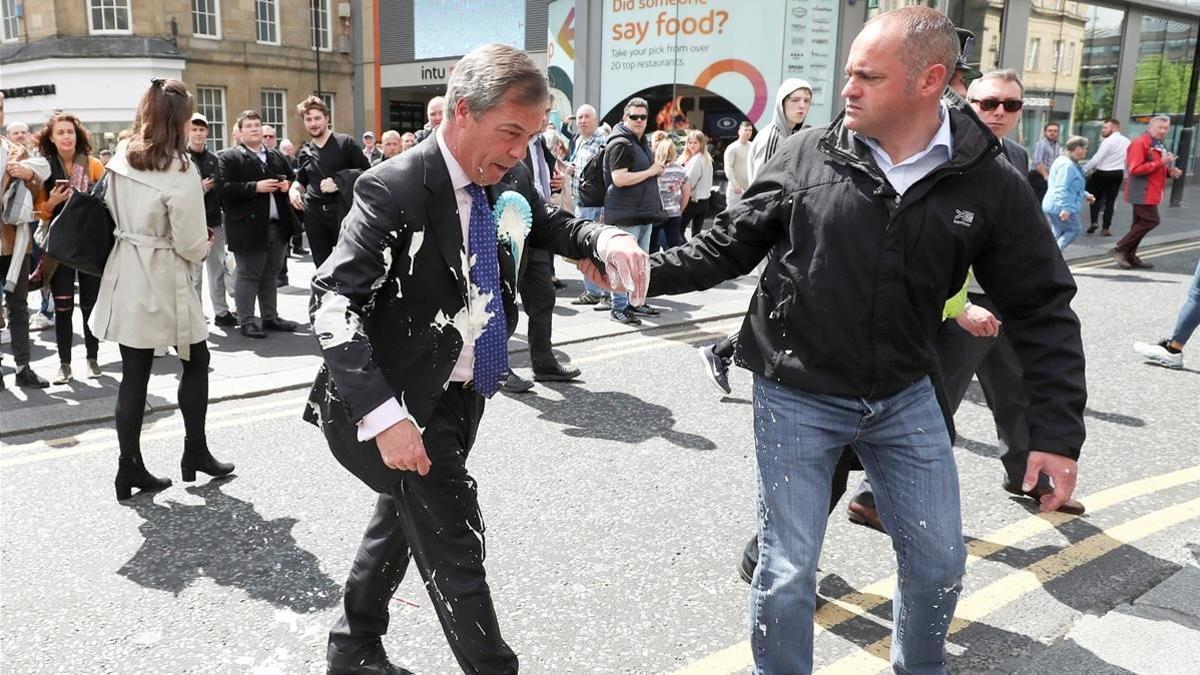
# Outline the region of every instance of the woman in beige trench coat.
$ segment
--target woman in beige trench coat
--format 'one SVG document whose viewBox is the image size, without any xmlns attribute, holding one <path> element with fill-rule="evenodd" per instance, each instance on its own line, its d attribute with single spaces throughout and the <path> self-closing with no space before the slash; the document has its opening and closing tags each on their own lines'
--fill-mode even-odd
<svg viewBox="0 0 1200 675">
<path fill-rule="evenodd" d="M 201 263 L 209 251 L 201 180 L 197 168 L 187 159 L 186 144 L 193 104 L 191 95 L 181 81 L 154 79 L 139 105 L 130 139 L 120 145 L 107 166 L 109 184 L 105 199 L 116 223 L 116 243 L 106 263 L 97 301 L 89 322 L 96 337 L 119 343 L 122 360 L 122 377 L 115 411 L 120 455 L 115 485 L 118 501 L 131 497 L 133 487 L 147 492 L 165 489 L 172 481 L 154 476 L 145 469 L 139 445 L 148 384 L 155 348 L 175 346 L 184 365 L 178 395 L 186 433 L 181 469 L 184 481 L 193 481 L 197 470 L 216 477 L 232 473 L 234 465 L 217 461 L 207 448 L 204 426 L 207 407 L 209 354 L 206 342 L 207 330 L 201 304 L 191 279 L 193 265 Z"/>
</svg>

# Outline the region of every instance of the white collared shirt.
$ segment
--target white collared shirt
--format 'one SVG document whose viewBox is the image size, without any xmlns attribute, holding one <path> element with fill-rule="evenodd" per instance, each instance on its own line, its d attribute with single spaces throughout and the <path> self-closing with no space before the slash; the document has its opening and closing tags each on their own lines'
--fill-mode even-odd
<svg viewBox="0 0 1200 675">
<path fill-rule="evenodd" d="M 946 106 L 943 102 L 940 107 L 941 125 L 927 146 L 921 151 L 896 164 L 892 160 L 875 139 L 855 132 L 855 136 L 867 145 L 876 163 L 890 184 L 901 196 L 915 183 L 952 158 L 953 150 L 953 139 L 948 111 Z"/>
<path fill-rule="evenodd" d="M 257 151 L 246 146 L 251 152 L 255 154 L 264 167 L 264 170 L 267 166 L 267 150 L 265 145 L 260 145 Z M 269 220 L 280 220 L 273 192 L 269 200 Z M 270 178 L 274 178 L 274 176 L 267 176 Z"/>
<path fill-rule="evenodd" d="M 1102 140 L 1095 154 L 1084 166 L 1084 173 L 1088 174 L 1095 170 L 1106 171 L 1125 171 L 1126 155 L 1131 141 L 1117 130 L 1111 134 Z"/>
</svg>

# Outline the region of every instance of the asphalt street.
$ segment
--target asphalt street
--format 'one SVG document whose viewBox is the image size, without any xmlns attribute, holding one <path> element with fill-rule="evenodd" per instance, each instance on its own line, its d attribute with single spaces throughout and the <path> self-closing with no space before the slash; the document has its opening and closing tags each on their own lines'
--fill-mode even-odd
<svg viewBox="0 0 1200 675">
<path fill-rule="evenodd" d="M 184 435 L 178 413 L 148 417 L 142 441 L 148 467 L 177 481 L 171 489 L 118 504 L 112 491 L 117 439 L 107 424 L 6 438 L 0 454 L 3 512 L 2 670 L 14 673 L 323 673 L 326 632 L 339 612 L 340 592 L 375 496 L 335 463 L 316 429 L 301 422 L 302 391 L 215 404 L 209 411 L 208 438 L 215 455 L 239 466 L 231 480 L 181 484 L 177 465 Z M 560 351 L 585 372 L 579 383 L 535 387 L 533 394 L 498 397 L 490 403 L 468 465 L 479 482 L 486 532 L 487 565 L 501 627 L 527 673 L 737 673 L 749 671 L 747 588 L 733 568 L 754 526 L 754 466 L 749 373 L 735 369 L 732 396 L 722 396 L 705 377 L 694 349 L 737 326 L 735 319 L 569 344 Z M 972 555 L 948 650 L 953 672 L 1017 672 L 1088 615 L 1099 615 L 1129 601 L 1200 558 L 1199 348 L 1181 372 L 1144 364 L 1130 348 L 1134 340 L 1157 340 L 1169 331 L 1200 252 L 1195 241 L 1158 249 L 1153 271 L 1121 271 L 1108 264 L 1075 265 L 1088 362 L 1088 432 L 1077 495 L 1089 509 L 1086 517 L 1042 516 L 1002 491 L 995 433 L 980 391 L 974 384 L 956 418 L 965 534 Z M 816 663 L 820 673 L 872 673 L 886 668 L 894 562 L 886 537 L 845 521 L 843 504 L 831 520 L 821 566 Z M 393 660 L 419 673 L 459 672 L 415 570 L 395 594 L 386 646 Z M 1079 672 L 1129 672 L 1096 658 Z M 1157 672 L 1152 662 L 1134 672 Z"/>
</svg>

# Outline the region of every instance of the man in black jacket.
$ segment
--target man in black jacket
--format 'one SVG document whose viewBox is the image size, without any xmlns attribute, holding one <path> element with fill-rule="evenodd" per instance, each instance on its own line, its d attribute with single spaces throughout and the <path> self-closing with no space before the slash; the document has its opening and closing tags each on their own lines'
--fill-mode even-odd
<svg viewBox="0 0 1200 675">
<path fill-rule="evenodd" d="M 1054 488 L 1040 499 L 1043 512 L 1057 509 L 1074 491 L 1086 393 L 1079 321 L 1069 306 L 1076 289 L 1026 180 L 1000 156 L 1000 143 L 976 117 L 940 102 L 958 51 L 954 27 L 944 15 L 925 7 L 907 7 L 872 18 L 852 44 L 848 58 L 844 113 L 826 129 L 805 130 L 787 139 L 739 203 L 719 218 L 717 226 L 679 248 L 652 255 L 651 295 L 700 290 L 749 272 L 765 255 L 768 261 L 740 334 L 737 362 L 754 372 L 755 430 L 758 460 L 761 557 L 751 588 L 752 647 L 758 671 L 811 672 L 816 566 L 827 518 L 831 474 L 844 445 L 852 445 L 871 479 L 881 518 L 897 550 L 898 577 L 892 656 L 896 672 L 945 672 L 944 642 L 957 601 L 965 564 L 957 477 L 948 425 L 929 378 L 937 369 L 935 339 L 945 300 L 960 289 L 970 265 L 1004 316 L 1010 342 L 1022 366 L 1031 401 L 1026 413 L 1031 447 L 1021 487 L 1029 491 L 1044 472 Z"/>
<path fill-rule="evenodd" d="M 220 195 L 224 210 L 227 241 L 236 261 L 235 302 L 240 330 L 246 337 L 265 338 L 267 330 L 290 332 L 298 327 L 296 323 L 278 317 L 276 279 L 295 225 L 293 212 L 286 196 L 294 174 L 283 155 L 263 145 L 261 116 L 256 112 L 248 109 L 238 116 L 237 125 L 242 139 L 239 144 L 224 151 L 219 155 Z M 261 320 L 255 316 L 255 300 L 262 314 Z"/>
<path fill-rule="evenodd" d="M 297 109 L 311 138 L 298 150 L 298 169 L 295 182 L 288 191 L 293 208 L 303 211 L 304 227 L 315 264 L 318 268 L 329 255 L 339 236 L 340 224 L 348 209 L 355 180 L 360 173 L 370 168 L 370 163 L 357 143 L 349 135 L 332 132 L 328 108 L 322 99 L 314 95 L 301 102 Z"/>
<path fill-rule="evenodd" d="M 484 569 L 484 529 L 475 482 L 465 463 L 475 441 L 486 399 L 497 391 L 507 372 L 507 341 L 518 323 L 514 296 L 527 255 L 514 252 L 538 246 L 575 259 L 592 259 L 592 271 L 603 262 L 636 298 L 645 294 L 646 256 L 631 239 L 613 229 L 578 219 L 542 201 L 521 162 L 530 140 L 543 129 L 542 118 L 549 89 L 543 73 L 527 53 L 495 43 L 476 49 L 459 60 L 447 86 L 447 117 L 430 139 L 361 175 L 354 189 L 354 202 L 332 255 L 315 273 L 310 314 L 325 360 L 312 389 L 305 419 L 319 424 L 337 460 L 381 495 L 346 584 L 343 614 L 331 632 L 326 656 L 330 675 L 399 672 L 387 660 L 380 638 L 387 630 L 389 601 L 412 559 L 418 568 L 460 667 L 467 673 L 517 673 L 517 658 L 501 636 Z M 492 214 L 496 198 L 511 190 L 532 207 L 528 235 L 521 218 L 497 220 Z"/>
<path fill-rule="evenodd" d="M 228 291 L 234 287 L 235 281 L 227 265 L 226 238 L 222 222 L 220 194 L 219 157 L 206 146 L 209 130 L 207 118 L 200 113 L 194 113 L 191 119 L 188 150 L 190 157 L 199 170 L 203 185 L 206 222 L 211 238 L 210 251 L 203 264 L 194 267 L 193 272 L 196 291 L 202 298 L 202 279 L 207 278 L 210 296 L 214 311 L 214 324 L 218 326 L 234 326 L 238 322 L 229 309 L 227 299 Z"/>
</svg>

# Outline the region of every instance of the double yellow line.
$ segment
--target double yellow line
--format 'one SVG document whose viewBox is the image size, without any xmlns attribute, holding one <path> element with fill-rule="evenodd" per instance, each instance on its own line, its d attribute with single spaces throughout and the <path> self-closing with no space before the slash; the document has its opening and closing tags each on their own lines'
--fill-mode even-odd
<svg viewBox="0 0 1200 675">
<path fill-rule="evenodd" d="M 1200 249 L 1200 241 L 1195 239 L 1150 247 L 1138 254 L 1141 259 L 1155 258 L 1178 253 Z M 1083 270 L 1097 269 L 1115 265 L 1115 262 L 1108 256 L 1101 258 L 1070 265 L 1071 269 L 1076 271 Z"/>
<path fill-rule="evenodd" d="M 1034 589 L 1118 548 L 1180 523 L 1200 517 L 1200 499 L 1195 499 L 1147 514 L 1100 532 L 1016 571 L 966 596 L 960 601 L 950 630 L 953 634 L 1012 603 Z M 815 613 L 816 633 L 824 632 L 857 617 L 877 622 L 869 611 L 891 600 L 897 577 L 891 576 L 831 600 Z M 1030 516 L 968 543 L 969 566 L 993 556 L 1034 536 L 1045 533 L 1075 517 L 1059 513 Z M 1090 515 L 1134 499 L 1191 483 L 1200 484 L 1200 465 L 1133 481 L 1081 498 L 1087 505 Z M 678 675 L 709 675 L 739 672 L 754 665 L 748 640 L 705 657 L 674 673 Z M 873 673 L 887 666 L 891 641 L 889 636 L 818 671 L 824 675 Z"/>
</svg>

